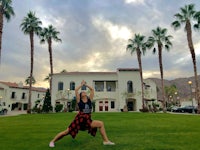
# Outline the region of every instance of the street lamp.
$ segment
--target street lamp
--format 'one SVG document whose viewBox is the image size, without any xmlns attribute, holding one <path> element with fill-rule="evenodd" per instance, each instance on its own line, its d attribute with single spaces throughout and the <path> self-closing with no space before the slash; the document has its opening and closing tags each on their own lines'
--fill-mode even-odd
<svg viewBox="0 0 200 150">
<path fill-rule="evenodd" d="M 192 105 L 192 113 L 194 113 L 194 109 L 192 96 L 192 81 L 188 81 L 188 83 L 190 87 L 190 95 L 191 93 L 190 97 L 191 95 Z"/>
<path fill-rule="evenodd" d="M 178 95 L 177 91 L 173 94 L 175 94 L 175 104 L 176 106 L 178 102 L 177 101 L 177 93 Z"/>
<path fill-rule="evenodd" d="M 67 101 L 67 109 L 71 107 L 68 106 L 69 99 L 70 89 L 67 89 L 68 100 Z"/>
</svg>

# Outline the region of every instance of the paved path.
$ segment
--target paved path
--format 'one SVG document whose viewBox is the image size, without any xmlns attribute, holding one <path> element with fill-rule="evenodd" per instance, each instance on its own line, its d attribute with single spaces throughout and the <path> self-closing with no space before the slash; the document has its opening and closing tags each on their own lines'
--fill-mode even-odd
<svg viewBox="0 0 200 150">
<path fill-rule="evenodd" d="M 8 111 L 7 114 L 3 115 L 0 115 L 0 117 L 12 116 L 16 116 L 22 114 L 27 114 L 27 111 Z"/>
</svg>

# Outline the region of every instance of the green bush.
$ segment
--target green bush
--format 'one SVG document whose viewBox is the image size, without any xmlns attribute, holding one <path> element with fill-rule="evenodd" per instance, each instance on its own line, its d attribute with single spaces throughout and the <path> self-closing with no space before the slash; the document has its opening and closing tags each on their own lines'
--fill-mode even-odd
<svg viewBox="0 0 200 150">
<path fill-rule="evenodd" d="M 63 104 L 57 104 L 55 108 L 56 113 L 57 112 L 61 112 L 61 111 L 63 108 Z"/>
</svg>

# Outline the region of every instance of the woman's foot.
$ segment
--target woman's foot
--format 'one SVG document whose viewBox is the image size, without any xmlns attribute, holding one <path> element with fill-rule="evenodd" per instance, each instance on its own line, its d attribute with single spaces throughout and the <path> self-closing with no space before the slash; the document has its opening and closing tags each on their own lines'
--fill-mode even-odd
<svg viewBox="0 0 200 150">
<path fill-rule="evenodd" d="M 55 147 L 55 146 L 54 142 L 50 142 L 49 145 L 49 147 Z"/>
<path fill-rule="evenodd" d="M 110 141 L 105 141 L 104 140 L 103 145 L 115 145 L 115 143 Z"/>
</svg>

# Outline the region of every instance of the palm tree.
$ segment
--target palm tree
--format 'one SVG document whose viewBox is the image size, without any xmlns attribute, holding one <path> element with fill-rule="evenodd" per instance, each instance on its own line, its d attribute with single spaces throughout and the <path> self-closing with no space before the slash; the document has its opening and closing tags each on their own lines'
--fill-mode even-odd
<svg viewBox="0 0 200 150">
<path fill-rule="evenodd" d="M 12 0 L 0 0 L 0 64 L 1 62 L 1 54 L 2 38 L 3 28 L 4 18 L 4 16 L 6 20 L 9 21 L 9 20 L 12 18 L 10 17 L 15 15 L 12 5 L 11 7 L 12 3 Z"/>
<path fill-rule="evenodd" d="M 46 81 L 50 82 L 51 74 L 47 75 L 44 79 L 44 81 Z"/>
<path fill-rule="evenodd" d="M 29 77 L 27 77 L 26 81 L 25 79 L 25 84 L 28 85 L 30 84 L 30 75 Z M 35 78 L 32 76 L 32 82 L 31 80 L 32 84 L 33 84 L 37 83 L 36 82 Z"/>
<path fill-rule="evenodd" d="M 200 29 L 200 12 L 196 12 L 194 6 L 196 5 L 192 4 L 188 4 L 190 5 L 185 5 L 184 7 L 180 8 L 180 13 L 178 13 L 174 15 L 176 19 L 171 25 L 176 30 L 180 28 L 183 23 L 184 27 L 184 31 L 186 32 L 187 36 L 188 47 L 189 47 L 193 63 L 194 74 L 195 78 L 196 90 L 196 97 L 198 101 L 198 113 L 200 113 L 200 99 L 199 88 L 197 72 L 196 60 L 196 56 L 193 44 L 192 37 L 192 29 L 191 27 L 193 22 L 198 22 L 192 26 L 196 29 Z"/>
<path fill-rule="evenodd" d="M 139 34 L 135 34 L 134 38 L 133 39 L 129 39 L 128 41 L 129 43 L 126 48 L 126 50 L 131 52 L 132 55 L 135 51 L 136 52 L 139 66 L 140 74 L 141 81 L 142 93 L 142 105 L 143 111 L 145 107 L 144 100 L 144 90 L 143 86 L 144 86 L 143 82 L 143 78 L 142 67 L 141 54 L 143 54 L 144 56 L 146 48 L 146 44 L 144 40 L 145 40 L 145 36 Z"/>
<path fill-rule="evenodd" d="M 170 35 L 166 35 L 167 33 L 167 29 L 165 28 L 162 29 L 161 27 L 157 27 L 157 28 L 152 30 L 152 32 L 153 36 L 151 36 L 148 38 L 147 47 L 149 48 L 153 48 L 153 54 L 155 54 L 157 50 L 158 52 L 159 64 L 160 69 L 161 81 L 162 93 L 162 97 L 163 111 L 166 112 L 166 104 L 165 99 L 164 88 L 163 71 L 162 54 L 162 52 L 163 46 L 168 52 L 170 48 L 171 48 L 172 44 L 170 40 L 173 37 Z M 157 49 L 156 48 L 157 45 Z"/>
<path fill-rule="evenodd" d="M 47 42 L 48 44 L 49 57 L 50 61 L 50 73 L 52 76 L 53 72 L 53 63 L 52 48 L 52 40 L 56 41 L 56 42 L 60 41 L 61 43 L 61 39 L 57 37 L 59 36 L 57 35 L 61 32 L 56 31 L 56 29 L 51 25 L 49 25 L 48 28 L 44 28 L 41 33 L 40 35 L 41 37 L 41 41 L 39 42 L 43 43 Z M 52 93 L 52 78 L 50 78 L 50 93 Z"/>
<path fill-rule="evenodd" d="M 22 30 L 25 33 L 23 34 L 28 34 L 30 39 L 30 43 L 31 51 L 30 50 L 31 56 L 31 61 L 30 74 L 29 78 L 30 77 L 29 91 L 29 95 L 28 106 L 27 113 L 31 113 L 31 100 L 32 90 L 31 92 L 32 86 L 32 81 L 33 71 L 34 55 L 34 34 L 39 35 L 40 31 L 41 33 L 42 28 L 39 26 L 43 23 L 39 20 L 40 19 L 36 17 L 34 12 L 30 11 L 27 15 L 23 20 L 20 26 Z"/>
</svg>

